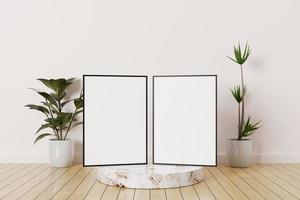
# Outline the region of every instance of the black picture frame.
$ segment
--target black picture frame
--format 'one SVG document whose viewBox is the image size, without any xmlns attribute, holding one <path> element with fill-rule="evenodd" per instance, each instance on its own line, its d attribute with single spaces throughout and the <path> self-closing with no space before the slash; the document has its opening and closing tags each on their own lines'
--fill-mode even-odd
<svg viewBox="0 0 300 200">
<path fill-rule="evenodd" d="M 99 75 L 89 74 L 85 74 L 81 77 L 83 77 L 83 166 L 86 167 L 92 167 L 111 166 L 115 166 L 134 165 L 147 165 L 148 163 L 148 76 L 146 75 Z M 85 111 L 84 106 L 86 102 L 85 101 L 85 78 L 87 77 L 129 77 L 134 77 L 145 78 L 146 84 L 146 109 L 146 129 L 145 131 L 146 135 L 146 139 L 145 162 L 141 163 L 125 163 L 107 164 L 91 165 L 85 164 L 85 119 Z"/>
<path fill-rule="evenodd" d="M 152 156 L 153 164 L 156 165 L 169 165 L 188 166 L 192 166 L 211 167 L 216 167 L 218 162 L 217 155 L 217 131 L 218 133 L 217 126 L 217 75 L 215 74 L 206 74 L 204 75 L 156 75 L 152 77 L 152 142 L 153 140 L 152 147 Z M 161 163 L 155 162 L 155 139 L 154 141 L 155 133 L 155 78 L 159 78 L 162 77 L 187 77 L 215 77 L 215 123 L 215 148 L 216 146 L 215 153 L 215 164 L 213 165 L 208 165 L 190 164 L 170 163 Z"/>
</svg>

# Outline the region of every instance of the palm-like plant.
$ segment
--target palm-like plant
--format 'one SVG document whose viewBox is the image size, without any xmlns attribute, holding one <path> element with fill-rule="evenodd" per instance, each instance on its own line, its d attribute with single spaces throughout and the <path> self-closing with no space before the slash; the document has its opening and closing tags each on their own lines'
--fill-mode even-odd
<svg viewBox="0 0 300 200">
<path fill-rule="evenodd" d="M 40 133 L 43 130 L 49 129 L 53 131 L 47 131 L 40 134 L 35 139 L 34 143 L 43 138 L 49 136 L 54 136 L 58 140 L 66 140 L 69 132 L 72 128 L 78 125 L 82 124 L 82 121 L 78 122 L 76 116 L 83 112 L 83 96 L 82 91 L 79 97 L 71 100 L 66 100 L 67 94 L 67 88 L 72 84 L 75 78 L 67 79 L 59 78 L 61 79 L 37 79 L 40 81 L 47 87 L 50 89 L 50 92 L 45 92 L 34 89 L 39 95 L 43 97 L 44 101 L 41 101 L 40 105 L 33 104 L 29 104 L 25 106 L 29 108 L 40 112 L 44 114 L 45 118 L 45 122 L 36 132 L 36 134 Z M 74 112 L 69 112 L 63 111 L 65 106 L 72 101 L 74 105 Z"/>
<path fill-rule="evenodd" d="M 241 50 L 241 47 L 239 43 L 238 46 L 234 46 L 234 58 L 228 57 L 230 59 L 236 63 L 240 65 L 241 83 L 241 85 L 235 86 L 234 87 L 231 91 L 231 92 L 238 104 L 238 140 L 240 140 L 244 137 L 247 137 L 253 134 L 259 127 L 260 129 L 259 125 L 260 121 L 252 124 L 250 116 L 245 123 L 245 97 L 247 90 L 245 85 L 244 82 L 243 65 L 247 60 L 250 54 L 251 54 L 251 50 L 248 44 L 246 43 L 244 50 Z"/>
</svg>

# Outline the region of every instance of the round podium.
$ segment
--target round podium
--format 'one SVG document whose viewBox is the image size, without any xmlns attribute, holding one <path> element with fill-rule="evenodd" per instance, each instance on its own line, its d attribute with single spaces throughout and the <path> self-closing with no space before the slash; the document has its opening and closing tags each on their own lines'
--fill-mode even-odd
<svg viewBox="0 0 300 200">
<path fill-rule="evenodd" d="M 107 185 L 114 186 L 129 188 L 147 189 L 164 188 L 169 188 L 186 186 L 191 185 L 198 183 L 202 180 L 203 176 L 203 167 L 187 166 L 158 165 L 128 165 L 126 166 L 111 166 L 99 167 L 97 168 L 98 172 L 97 176 L 97 180 Z"/>
</svg>

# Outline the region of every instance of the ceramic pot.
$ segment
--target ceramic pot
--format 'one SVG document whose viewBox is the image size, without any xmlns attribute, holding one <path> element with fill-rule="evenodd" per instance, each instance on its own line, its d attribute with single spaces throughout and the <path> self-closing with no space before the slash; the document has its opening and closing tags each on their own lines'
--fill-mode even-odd
<svg viewBox="0 0 300 200">
<path fill-rule="evenodd" d="M 53 167 L 67 167 L 71 165 L 73 161 L 74 153 L 74 146 L 73 142 L 69 139 L 65 140 L 60 140 L 50 139 L 49 142 L 49 151 L 50 163 L 51 163 Z"/>
<path fill-rule="evenodd" d="M 228 162 L 231 167 L 247 167 L 251 163 L 252 153 L 252 140 L 248 139 L 239 140 L 235 139 L 229 139 L 227 145 L 227 156 Z"/>
</svg>

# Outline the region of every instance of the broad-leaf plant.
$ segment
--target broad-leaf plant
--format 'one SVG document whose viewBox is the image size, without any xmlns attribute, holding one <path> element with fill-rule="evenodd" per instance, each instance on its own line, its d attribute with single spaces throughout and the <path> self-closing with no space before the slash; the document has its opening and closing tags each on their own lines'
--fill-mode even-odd
<svg viewBox="0 0 300 200">
<path fill-rule="evenodd" d="M 240 44 L 236 45 L 238 46 L 234 46 L 234 58 L 230 57 L 227 57 L 236 63 L 240 66 L 241 84 L 233 87 L 231 90 L 231 92 L 238 104 L 238 140 L 242 140 L 244 138 L 242 137 L 247 137 L 255 133 L 256 130 L 260 128 L 259 126 L 260 122 L 260 121 L 256 122 L 252 122 L 250 115 L 245 121 L 245 98 L 247 90 L 244 82 L 244 78 L 243 65 L 247 60 L 251 53 L 251 50 L 247 42 L 243 50 L 241 48 Z"/>
<path fill-rule="evenodd" d="M 42 113 L 45 117 L 44 122 L 36 132 L 37 137 L 34 142 L 35 143 L 39 140 L 47 136 L 51 136 L 58 140 L 66 140 L 70 130 L 74 127 L 82 124 L 82 121 L 78 121 L 77 116 L 83 112 L 83 96 L 82 91 L 78 98 L 68 99 L 67 92 L 68 87 L 74 82 L 75 78 L 68 79 L 60 78 L 58 79 L 37 79 L 42 83 L 49 89 L 49 92 L 40 91 L 33 89 L 38 94 L 44 99 L 38 104 L 29 104 L 25 106 L 30 109 L 35 110 Z M 73 111 L 70 111 L 64 108 L 69 103 L 73 103 Z"/>
</svg>

